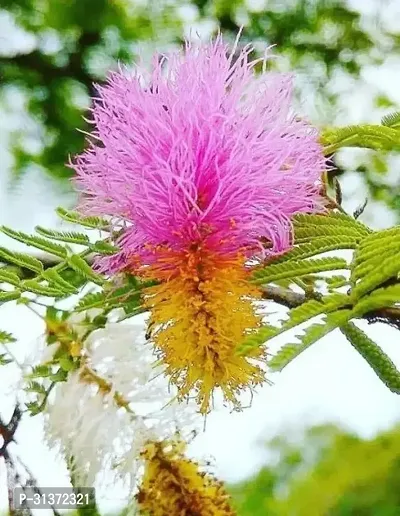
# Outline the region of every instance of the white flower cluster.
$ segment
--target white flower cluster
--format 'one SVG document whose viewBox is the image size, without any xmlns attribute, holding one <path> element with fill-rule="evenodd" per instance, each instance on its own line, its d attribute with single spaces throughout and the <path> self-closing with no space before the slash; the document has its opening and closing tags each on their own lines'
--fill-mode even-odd
<svg viewBox="0 0 400 516">
<path fill-rule="evenodd" d="M 85 485 L 92 485 L 102 473 L 103 481 L 109 472 L 128 483 L 131 490 L 135 486 L 140 452 L 147 440 L 160 440 L 173 437 L 178 430 L 184 438 L 190 430 L 195 430 L 201 423 L 201 418 L 197 414 L 195 405 L 181 404 L 177 402 L 162 369 L 154 366 L 155 358 L 150 344 L 146 343 L 143 329 L 130 323 L 108 323 L 105 328 L 94 331 L 85 342 L 86 361 L 84 366 L 107 383 L 111 390 L 107 392 L 101 391 L 95 382 L 91 383 L 82 380 L 82 370 L 70 374 L 67 381 L 58 384 L 46 410 L 46 434 L 50 445 L 60 447 L 66 457 L 74 457 L 75 476 Z M 130 405 L 131 413 L 117 403 L 115 393 Z"/>
</svg>

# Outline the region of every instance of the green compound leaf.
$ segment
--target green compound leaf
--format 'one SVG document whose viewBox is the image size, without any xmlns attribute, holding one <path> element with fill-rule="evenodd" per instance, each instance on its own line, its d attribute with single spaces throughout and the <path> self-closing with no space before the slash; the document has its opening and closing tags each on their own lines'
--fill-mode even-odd
<svg viewBox="0 0 400 516">
<path fill-rule="evenodd" d="M 397 280 L 400 270 L 400 227 L 396 227 L 388 230 L 379 231 L 370 235 L 362 241 L 355 252 L 351 266 L 352 297 L 355 301 L 386 282 L 392 279 Z"/>
<path fill-rule="evenodd" d="M 95 283 L 99 285 L 104 285 L 105 281 L 104 277 L 96 273 L 92 269 L 88 264 L 81 256 L 77 255 L 73 255 L 67 258 L 67 262 L 69 266 L 84 277 L 90 281 Z"/>
<path fill-rule="evenodd" d="M 324 226 L 312 226 L 300 227 L 295 229 L 295 242 L 298 243 L 311 241 L 318 238 L 328 236 L 335 237 L 338 239 L 342 237 L 347 237 L 348 240 L 352 240 L 353 243 L 357 243 L 363 239 L 366 235 L 359 232 L 357 228 L 342 226 Z"/>
<path fill-rule="evenodd" d="M 3 267 L 1 268 L 0 269 L 0 283 L 4 282 L 10 284 L 14 286 L 18 286 L 21 280 L 20 279 L 17 274 L 14 273 L 9 271 L 4 267 Z"/>
<path fill-rule="evenodd" d="M 379 264 L 381 264 L 383 258 L 387 258 L 391 257 L 396 258 L 400 251 L 400 242 L 393 239 L 389 243 L 385 238 L 379 244 L 372 247 L 364 248 L 359 247 L 353 258 L 351 266 L 352 273 L 351 277 L 353 285 L 358 280 L 365 276 Z"/>
<path fill-rule="evenodd" d="M 344 249 L 355 249 L 357 246 L 358 237 L 347 236 L 341 237 L 332 236 L 324 237 L 320 237 L 318 236 L 310 242 L 301 243 L 285 254 L 276 258 L 273 258 L 271 263 L 274 264 L 295 260 L 303 259 L 318 255 L 330 251 Z"/>
<path fill-rule="evenodd" d="M 369 148 L 377 150 L 396 150 L 400 149 L 400 132 L 395 129 L 395 124 L 391 127 L 387 125 L 373 125 L 368 124 L 364 125 L 355 125 L 332 129 L 326 129 L 321 136 L 321 142 L 325 148 L 324 150 L 326 154 L 330 154 L 342 147 L 358 147 Z"/>
<path fill-rule="evenodd" d="M 31 256 L 24 253 L 12 252 L 5 248 L 0 247 L 0 260 L 3 259 L 7 263 L 12 263 L 16 265 L 33 271 L 39 274 L 43 271 L 43 265 L 41 261 Z"/>
<path fill-rule="evenodd" d="M 69 243 L 87 246 L 90 242 L 89 237 L 83 233 L 73 232 L 63 232 L 52 230 L 47 229 L 40 226 L 37 226 L 35 229 L 39 234 L 45 237 L 56 240 Z"/>
<path fill-rule="evenodd" d="M 324 278 L 324 280 L 327 284 L 329 289 L 334 289 L 339 288 L 345 286 L 349 284 L 349 279 L 342 275 L 336 275 L 326 278 Z"/>
<path fill-rule="evenodd" d="M 263 345 L 266 341 L 312 319 L 318 315 L 331 313 L 347 305 L 349 300 L 347 295 L 338 293 L 334 293 L 326 296 L 321 300 L 310 300 L 295 308 L 289 312 L 289 319 L 280 327 L 269 325 L 264 326 L 257 332 L 247 337 L 243 343 L 238 348 L 237 353 L 240 355 L 246 355 L 253 349 Z"/>
<path fill-rule="evenodd" d="M 294 359 L 313 344 L 332 331 L 348 321 L 352 316 L 352 310 L 342 310 L 326 315 L 324 322 L 313 324 L 306 329 L 303 335 L 295 335 L 301 341 L 298 343 L 289 343 L 283 346 L 269 361 L 269 366 L 272 371 L 281 371 Z"/>
<path fill-rule="evenodd" d="M 90 244 L 90 248 L 92 252 L 105 255 L 112 255 L 118 252 L 119 248 L 113 245 L 108 242 L 103 240 L 99 240 L 93 244 Z"/>
<path fill-rule="evenodd" d="M 6 365 L 13 362 L 13 361 L 9 356 L 9 355 L 5 353 L 1 353 L 3 354 L 0 354 L 0 366 Z"/>
<path fill-rule="evenodd" d="M 6 303 L 7 302 L 16 300 L 20 298 L 21 294 L 21 292 L 17 290 L 13 290 L 13 291 L 6 292 L 4 291 L 0 291 L 0 304 Z"/>
<path fill-rule="evenodd" d="M 75 309 L 78 312 L 85 311 L 92 308 L 103 307 L 108 310 L 121 307 L 125 310 L 135 309 L 139 307 L 141 303 L 141 298 L 142 292 L 141 292 L 145 285 L 137 285 L 136 287 L 131 284 L 129 284 L 122 287 L 116 288 L 112 290 L 86 294 L 80 301 Z"/>
<path fill-rule="evenodd" d="M 54 289 L 59 290 L 66 294 L 76 294 L 79 290 L 74 286 L 68 282 L 59 274 L 55 268 L 49 268 L 44 271 L 41 276 L 49 282 L 49 287 Z"/>
<path fill-rule="evenodd" d="M 93 308 L 102 307 L 105 303 L 106 294 L 103 290 L 102 292 L 89 293 L 82 297 L 78 304 L 74 309 L 79 312 L 88 310 Z"/>
<path fill-rule="evenodd" d="M 16 342 L 16 339 L 11 335 L 13 334 L 0 330 L 0 344 L 6 344 Z"/>
<path fill-rule="evenodd" d="M 382 125 L 394 128 L 399 128 L 400 130 L 400 112 L 395 112 L 387 115 L 382 118 L 381 123 Z"/>
<path fill-rule="evenodd" d="M 346 260 L 334 257 L 323 258 L 298 261 L 291 261 L 275 264 L 268 265 L 263 269 L 259 269 L 252 274 L 252 282 L 256 284 L 260 284 L 272 282 L 283 279 L 290 278 L 296 278 L 313 273 L 318 273 L 328 271 L 347 269 L 348 267 Z"/>
<path fill-rule="evenodd" d="M 94 253 L 108 255 L 112 255 L 118 252 L 119 248 L 104 240 L 99 240 L 93 243 L 90 240 L 87 234 L 76 232 L 63 232 L 47 229 L 39 226 L 35 228 L 39 234 L 51 239 L 73 244 L 81 245 L 87 247 Z"/>
<path fill-rule="evenodd" d="M 33 416 L 37 415 L 42 412 L 43 409 L 39 406 L 38 402 L 27 402 L 25 404 L 27 411 L 31 414 L 29 415 Z"/>
<path fill-rule="evenodd" d="M 26 280 L 21 282 L 20 288 L 25 291 L 31 292 L 38 295 L 42 296 L 58 298 L 65 296 L 65 291 L 58 288 L 54 288 L 50 286 L 45 285 L 35 280 Z"/>
<path fill-rule="evenodd" d="M 52 370 L 51 366 L 45 365 L 39 365 L 32 367 L 31 373 L 27 376 L 30 378 L 41 378 L 48 377 L 52 374 Z"/>
<path fill-rule="evenodd" d="M 85 217 L 81 216 L 78 212 L 74 211 L 67 210 L 61 207 L 56 209 L 56 212 L 63 220 L 86 227 L 91 229 L 106 230 L 110 229 L 110 223 L 103 219 L 99 217 L 95 217 L 93 216 L 89 217 Z"/>
<path fill-rule="evenodd" d="M 32 236 L 19 231 L 16 231 L 10 228 L 4 226 L 0 228 L 2 232 L 11 238 L 25 244 L 36 248 L 41 250 L 45 252 L 59 257 L 63 259 L 67 256 L 67 250 L 63 246 L 59 245 L 37 236 Z"/>
<path fill-rule="evenodd" d="M 28 383 L 28 385 L 23 389 L 27 392 L 31 392 L 36 393 L 42 395 L 46 395 L 46 390 L 44 386 L 39 383 L 35 381 L 32 381 Z"/>
<path fill-rule="evenodd" d="M 319 226 L 317 227 L 325 226 L 345 229 L 353 231 L 356 236 L 358 234 L 363 235 L 367 235 L 373 231 L 352 217 L 348 215 L 338 212 L 331 212 L 328 214 L 322 214 L 318 215 L 312 214 L 299 214 L 294 216 L 293 221 L 294 229 L 306 228 L 309 227 L 311 232 L 314 226 Z"/>
<path fill-rule="evenodd" d="M 341 327 L 341 331 L 352 345 L 368 363 L 384 384 L 393 392 L 400 395 L 400 373 L 389 357 L 383 352 L 379 346 L 368 337 L 365 333 L 352 323 L 351 322 Z"/>
<path fill-rule="evenodd" d="M 374 310 L 377 310 L 382 308 L 394 306 L 395 304 L 400 303 L 400 284 L 396 284 L 385 288 L 378 289 L 373 292 L 365 297 L 361 298 L 359 302 L 355 304 L 354 313 L 356 317 L 361 317 L 365 314 Z"/>
</svg>

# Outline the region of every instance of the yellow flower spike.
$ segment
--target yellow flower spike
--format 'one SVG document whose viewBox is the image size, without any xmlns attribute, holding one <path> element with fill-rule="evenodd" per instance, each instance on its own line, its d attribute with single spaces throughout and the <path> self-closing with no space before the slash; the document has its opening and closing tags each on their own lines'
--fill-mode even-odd
<svg viewBox="0 0 400 516">
<path fill-rule="evenodd" d="M 209 474 L 201 471 L 198 464 L 184 456 L 186 445 L 180 441 L 150 442 L 141 453 L 145 463 L 143 480 L 136 498 L 141 514 L 148 516 L 234 516 L 235 514 L 229 503 L 229 496 L 225 491 L 222 483 Z"/>
<path fill-rule="evenodd" d="M 166 366 L 166 372 L 177 387 L 182 399 L 195 392 L 202 414 L 209 412 L 213 394 L 216 388 L 220 388 L 226 400 L 232 403 L 235 408 L 240 408 L 239 395 L 245 389 L 250 389 L 264 381 L 264 372 L 256 360 L 263 361 L 265 352 L 261 347 L 250 356 L 237 356 L 235 352 L 238 346 L 248 334 L 260 327 L 261 319 L 255 312 L 254 301 L 260 298 L 259 291 L 247 282 L 247 274 L 242 257 L 224 257 L 210 253 L 194 245 L 191 250 L 184 253 L 167 252 L 157 264 L 145 269 L 144 274 L 148 277 L 160 279 L 161 283 L 146 290 L 145 295 L 145 305 L 151 312 L 150 324 L 153 329 L 152 337 L 159 357 Z M 172 274 L 165 266 L 167 262 L 179 269 L 179 274 Z"/>
</svg>

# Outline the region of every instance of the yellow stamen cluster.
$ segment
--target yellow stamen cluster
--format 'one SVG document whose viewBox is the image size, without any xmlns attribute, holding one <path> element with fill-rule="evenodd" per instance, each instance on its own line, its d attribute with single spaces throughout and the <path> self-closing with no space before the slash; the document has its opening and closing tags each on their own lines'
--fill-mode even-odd
<svg viewBox="0 0 400 516">
<path fill-rule="evenodd" d="M 172 382 L 177 386 L 181 397 L 186 397 L 194 391 L 202 413 L 208 413 L 215 388 L 220 387 L 226 400 L 232 403 L 236 409 L 241 407 L 237 396 L 245 389 L 254 387 L 264 381 L 264 372 L 257 362 L 264 359 L 264 352 L 260 347 L 247 356 L 237 356 L 236 351 L 238 346 L 248 334 L 260 327 L 261 319 L 255 312 L 254 302 L 259 296 L 259 292 L 246 281 L 246 271 L 243 257 L 223 257 L 203 249 L 199 246 L 194 246 L 186 253 L 163 252 L 156 264 L 146 269 L 146 275 L 161 280 L 160 284 L 147 289 L 144 303 L 151 312 L 150 326 L 153 330 L 152 337 L 161 359 Z"/>
<path fill-rule="evenodd" d="M 141 454 L 145 464 L 144 474 L 141 486 L 136 497 L 141 514 L 149 516 L 234 516 L 235 514 L 229 503 L 229 498 L 224 489 L 222 483 L 209 474 L 200 471 L 197 463 L 188 459 L 184 455 L 185 444 L 172 441 L 160 443 L 149 443 Z"/>
</svg>

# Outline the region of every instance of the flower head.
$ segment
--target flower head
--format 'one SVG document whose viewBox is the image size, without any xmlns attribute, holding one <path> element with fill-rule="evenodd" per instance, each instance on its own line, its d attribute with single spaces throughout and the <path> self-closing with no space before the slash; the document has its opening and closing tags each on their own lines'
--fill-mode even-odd
<svg viewBox="0 0 400 516">
<path fill-rule="evenodd" d="M 200 469 L 198 464 L 184 456 L 184 443 L 176 441 L 159 443 L 149 443 L 142 453 L 145 464 L 144 476 L 136 498 L 140 510 L 145 514 L 150 514 L 154 516 L 184 515 L 221 516 L 234 516 L 235 513 L 230 505 L 228 496 L 222 484 L 211 475 Z"/>
<path fill-rule="evenodd" d="M 155 59 L 152 71 L 144 87 L 139 70 L 133 75 L 112 73 L 106 86 L 98 87 L 99 98 L 93 108 L 94 134 L 101 144 L 94 143 L 75 163 L 78 187 L 84 195 L 80 208 L 87 213 L 116 216 L 130 223 L 120 242 L 126 263 L 138 253 L 143 263 L 158 261 L 151 249 L 162 244 L 177 250 L 185 250 L 200 239 L 208 248 L 226 253 L 245 250 L 250 256 L 263 251 L 259 239 L 263 237 L 272 243 L 270 252 L 281 252 L 290 245 L 290 219 L 295 213 L 315 210 L 320 207 L 319 182 L 325 163 L 316 130 L 291 112 L 292 81 L 290 76 L 270 73 L 256 77 L 254 70 L 257 61 L 249 61 L 250 47 L 246 47 L 235 60 L 220 37 L 213 43 L 200 48 L 187 44 L 185 52 Z"/>
<path fill-rule="evenodd" d="M 69 374 L 67 381 L 57 384 L 54 397 L 49 402 L 46 414 L 46 433 L 50 444 L 59 446 L 67 458 L 74 457 L 74 475 L 82 481 L 93 485 L 101 471 L 105 475 L 113 473 L 130 483 L 131 487 L 135 484 L 141 452 L 149 441 L 170 438 L 180 431 L 183 437 L 186 429 L 195 424 L 195 410 L 171 400 L 172 394 L 162 367 L 153 368 L 154 357 L 150 346 L 145 344 L 139 328 L 130 324 L 110 323 L 103 329 L 94 331 L 85 342 L 85 359 L 78 370 Z"/>
<path fill-rule="evenodd" d="M 150 309 L 154 343 L 182 397 L 195 390 L 203 412 L 207 412 L 214 387 L 221 387 L 226 399 L 237 403 L 237 394 L 243 387 L 255 385 L 263 381 L 263 371 L 252 359 L 263 359 L 263 351 L 259 350 L 257 356 L 237 357 L 235 352 L 241 340 L 258 328 L 261 322 L 253 307 L 257 294 L 248 284 L 248 262 L 287 250 L 291 244 L 291 218 L 295 213 L 321 210 L 320 177 L 326 165 L 316 130 L 291 112 L 292 83 L 289 75 L 267 73 L 257 76 L 255 72 L 256 61 L 249 61 L 251 47 L 245 47 L 236 58 L 219 36 L 213 43 L 198 47 L 187 43 L 185 51 L 165 57 L 156 57 L 150 74 L 143 76 L 137 71 L 132 75 L 121 72 L 111 74 L 107 84 L 98 88 L 99 96 L 93 108 L 94 141 L 84 153 L 75 160 L 76 184 L 82 194 L 80 208 L 86 214 L 109 215 L 124 227 L 118 241 L 121 253 L 97 264 L 109 272 L 124 270 L 161 283 L 147 291 L 146 306 Z"/>
</svg>

